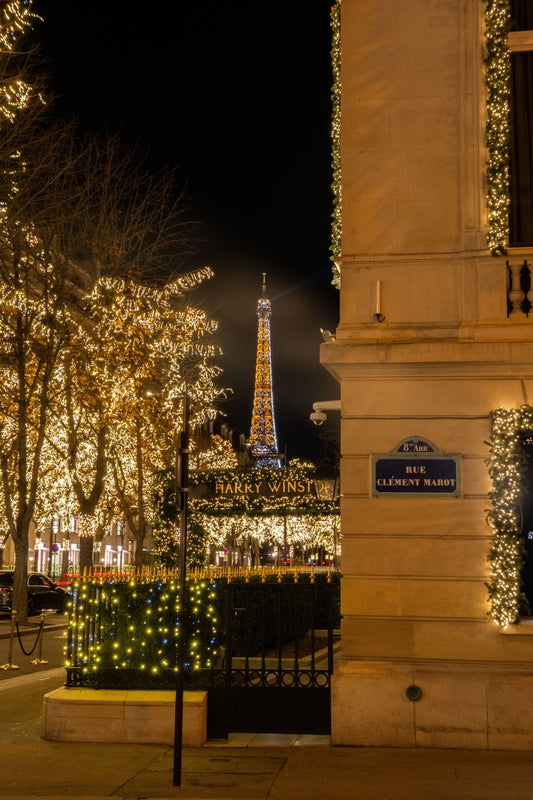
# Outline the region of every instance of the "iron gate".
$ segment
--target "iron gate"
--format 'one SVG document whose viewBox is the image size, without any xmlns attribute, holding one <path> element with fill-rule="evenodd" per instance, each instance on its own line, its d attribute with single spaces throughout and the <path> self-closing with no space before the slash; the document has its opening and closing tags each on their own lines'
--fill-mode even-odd
<svg viewBox="0 0 533 800">
<path fill-rule="evenodd" d="M 224 645 L 216 665 L 208 670 L 200 670 L 186 677 L 187 688 L 204 688 L 208 690 L 208 738 L 226 738 L 231 731 L 251 732 L 306 733 L 326 734 L 330 732 L 330 692 L 333 667 L 334 629 L 338 624 L 338 581 L 322 575 L 323 580 L 296 580 L 273 582 L 235 582 L 219 583 L 217 587 Z"/>
</svg>

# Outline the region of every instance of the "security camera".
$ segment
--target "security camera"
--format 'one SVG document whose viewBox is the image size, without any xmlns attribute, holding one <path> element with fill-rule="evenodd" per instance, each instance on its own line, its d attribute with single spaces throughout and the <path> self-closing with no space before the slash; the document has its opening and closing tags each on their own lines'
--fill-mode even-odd
<svg viewBox="0 0 533 800">
<path fill-rule="evenodd" d="M 320 411 L 313 411 L 310 415 L 310 419 L 315 425 L 319 426 L 323 424 L 327 420 L 327 416 L 324 412 Z"/>
</svg>

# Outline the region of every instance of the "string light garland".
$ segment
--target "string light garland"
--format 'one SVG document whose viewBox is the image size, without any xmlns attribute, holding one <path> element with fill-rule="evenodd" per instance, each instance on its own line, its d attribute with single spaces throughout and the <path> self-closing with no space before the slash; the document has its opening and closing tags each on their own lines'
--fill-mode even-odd
<svg viewBox="0 0 533 800">
<path fill-rule="evenodd" d="M 507 39 L 511 21 L 510 0 L 485 0 L 485 18 L 487 110 L 486 138 L 487 156 L 486 174 L 488 223 L 487 245 L 494 255 L 505 253 L 509 237 L 509 211 L 510 201 L 509 178 L 510 148 L 510 96 L 511 62 Z M 340 288 L 340 267 L 338 261 L 341 254 L 342 236 L 341 130 L 341 2 L 332 5 L 331 16 L 332 41 L 331 56 L 333 77 L 332 88 L 332 149 L 333 201 L 331 250 L 333 263 L 333 284 Z"/>
<path fill-rule="evenodd" d="M 2 4 L 2 8 L 0 12 L 0 56 L 16 56 L 20 38 L 30 31 L 35 21 L 42 19 L 32 11 L 32 3 L 27 0 L 11 0 Z M 28 107 L 30 100 L 34 93 L 33 87 L 22 79 L 13 78 L 4 82 L 0 80 L 0 120 L 6 120 L 12 123 L 18 112 Z"/>
<path fill-rule="evenodd" d="M 154 579 L 131 579 L 127 581 L 101 580 L 95 577 L 88 581 L 75 581 L 73 587 L 66 652 L 67 682 L 101 685 L 120 682 L 160 686 L 166 683 L 172 684 L 176 670 L 176 644 L 181 632 L 176 620 L 181 617 L 178 601 L 178 582 L 174 577 Z M 194 671 L 212 666 L 217 656 L 217 615 L 215 603 L 216 585 L 206 580 L 196 581 L 192 579 L 187 581 L 184 633 L 187 640 L 185 670 Z"/>
<path fill-rule="evenodd" d="M 507 39 L 511 22 L 510 0 L 485 0 L 486 5 L 485 16 L 487 111 L 486 137 L 487 155 L 486 180 L 487 184 L 487 203 L 489 230 L 487 236 L 488 247 L 494 255 L 504 254 L 509 240 L 509 211 L 510 201 L 509 178 L 510 148 L 510 106 L 511 60 Z"/>
<path fill-rule="evenodd" d="M 525 548 L 521 528 L 519 501 L 523 490 L 523 477 L 525 458 L 522 444 L 524 437 L 533 430 L 533 407 L 524 406 L 518 409 L 499 409 L 491 413 L 491 428 L 489 472 L 492 481 L 491 506 L 486 517 L 493 532 L 493 539 L 488 558 L 490 564 L 489 597 L 491 618 L 502 627 L 518 622 L 522 590 L 521 571 L 524 559 Z"/>
<path fill-rule="evenodd" d="M 92 537 L 94 534 L 96 526 L 96 518 L 92 515 L 78 514 L 78 532 L 80 537 Z"/>
<path fill-rule="evenodd" d="M 303 632 L 312 624 L 321 629 L 340 625 L 340 574 L 336 572 L 321 573 L 253 572 L 247 570 L 245 574 L 232 573 L 218 576 L 188 578 L 184 615 L 180 614 L 177 579 L 167 572 L 155 578 L 149 576 L 120 580 L 94 578 L 74 581 L 69 611 L 66 652 L 67 686 L 148 688 L 157 689 L 174 686 L 177 667 L 175 662 L 177 640 L 183 634 L 186 638 L 185 675 L 194 681 L 200 671 L 221 668 L 219 642 L 225 642 L 224 619 L 229 582 L 240 605 L 247 604 L 247 616 L 233 619 L 234 643 L 239 641 L 243 623 L 248 626 L 248 620 L 266 616 L 267 622 L 262 634 L 258 626 L 255 642 L 258 652 L 267 647 L 274 647 L 279 640 L 280 632 L 277 621 L 273 627 L 267 621 L 276 619 L 278 596 L 251 591 L 251 584 L 300 584 L 299 594 L 305 599 L 296 618 L 292 604 L 287 609 L 281 634 L 284 641 L 292 641 L 296 625 Z M 175 620 L 182 618 L 184 622 L 183 632 Z M 331 587 L 335 600 L 331 609 Z"/>
<path fill-rule="evenodd" d="M 341 27 L 341 3 L 337 2 L 332 8 L 330 17 L 332 34 L 331 57 L 333 79 L 331 95 L 332 103 L 332 126 L 331 130 L 332 142 L 332 184 L 333 198 L 332 229 L 331 233 L 332 237 L 331 250 L 333 265 L 333 285 L 340 289 L 340 267 L 339 262 L 342 246 L 342 193 L 341 170 Z"/>
</svg>

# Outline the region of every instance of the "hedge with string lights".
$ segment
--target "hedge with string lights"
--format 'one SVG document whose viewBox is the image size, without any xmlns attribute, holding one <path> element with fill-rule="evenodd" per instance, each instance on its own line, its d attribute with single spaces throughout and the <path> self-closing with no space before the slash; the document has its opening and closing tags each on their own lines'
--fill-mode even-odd
<svg viewBox="0 0 533 800">
<path fill-rule="evenodd" d="M 175 683 L 177 642 L 182 630 L 187 642 L 184 668 L 187 673 L 211 667 L 217 656 L 217 617 L 215 605 L 215 585 L 206 580 L 187 582 L 186 606 L 182 615 L 178 603 L 178 582 L 175 578 L 161 579 L 102 580 L 95 578 L 86 582 L 77 581 L 73 586 L 67 645 L 67 685 L 108 686 L 131 686 L 150 688 L 170 687 Z"/>
<path fill-rule="evenodd" d="M 517 409 L 498 409 L 491 414 L 491 428 L 489 472 L 492 481 L 491 504 L 487 518 L 493 532 L 493 541 L 489 556 L 491 571 L 489 585 L 490 615 L 498 625 L 505 627 L 518 621 L 522 596 L 521 570 L 524 562 L 525 546 L 521 530 L 520 499 L 524 489 L 524 472 L 526 457 L 523 444 L 526 439 L 533 437 L 533 408 L 528 405 Z"/>
<path fill-rule="evenodd" d="M 227 615 L 227 605 L 228 591 L 231 595 L 231 607 L 241 611 L 232 618 L 233 656 L 256 655 L 281 643 L 287 643 L 305 635 L 311 628 L 325 630 L 340 627 L 340 572 L 333 572 L 312 574 L 308 572 L 296 573 L 286 572 L 277 574 L 252 574 L 246 577 L 233 576 L 229 584 L 226 577 L 218 577 L 216 601 L 219 620 Z M 297 594 L 297 603 L 291 589 Z"/>
<path fill-rule="evenodd" d="M 232 608 L 246 609 L 246 614 L 232 617 L 234 655 L 242 655 L 241 643 L 258 652 L 279 642 L 293 641 L 295 635 L 302 636 L 311 628 L 326 629 L 340 624 L 340 573 L 280 574 L 233 576 L 230 585 L 226 577 L 217 577 L 216 582 L 189 579 L 185 612 L 181 616 L 178 604 L 178 582 L 173 578 L 114 580 L 89 579 L 76 581 L 73 586 L 67 644 L 67 686 L 86 686 L 90 688 L 120 688 L 159 689 L 175 687 L 177 641 L 182 629 L 186 639 L 185 682 L 196 673 L 216 666 L 220 645 L 225 643 L 224 619 L 227 615 L 228 592 L 231 592 Z M 283 615 L 279 615 L 279 604 L 294 596 L 283 591 L 292 587 L 298 592 L 299 606 L 291 602 L 283 606 Z"/>
</svg>

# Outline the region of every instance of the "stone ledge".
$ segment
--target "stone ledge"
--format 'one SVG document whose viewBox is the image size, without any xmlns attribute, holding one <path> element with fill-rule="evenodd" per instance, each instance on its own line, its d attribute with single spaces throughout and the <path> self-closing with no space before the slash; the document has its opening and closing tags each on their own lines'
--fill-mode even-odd
<svg viewBox="0 0 533 800">
<path fill-rule="evenodd" d="M 174 745 L 175 695 L 174 691 L 100 690 L 81 688 L 59 688 L 45 695 L 43 702 L 43 739 L 58 741 L 167 744 Z M 183 746 L 202 746 L 207 739 L 207 691 L 185 691 L 183 701 Z"/>
</svg>

